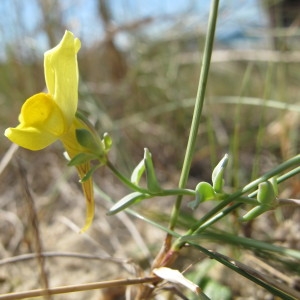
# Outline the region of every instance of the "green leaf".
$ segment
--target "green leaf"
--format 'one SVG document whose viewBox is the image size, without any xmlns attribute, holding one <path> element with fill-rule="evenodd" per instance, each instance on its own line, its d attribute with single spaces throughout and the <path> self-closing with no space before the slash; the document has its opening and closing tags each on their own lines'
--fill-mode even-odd
<svg viewBox="0 0 300 300">
<path fill-rule="evenodd" d="M 79 154 L 75 156 L 68 162 L 68 166 L 76 166 L 87 162 L 96 158 L 94 155 L 85 153 L 79 153 Z"/>
<path fill-rule="evenodd" d="M 144 160 L 146 173 L 147 181 L 147 186 L 150 192 L 154 192 L 153 193 L 161 191 L 161 188 L 158 182 L 155 172 L 152 160 L 152 156 L 148 149 L 146 147 L 144 150 Z"/>
<path fill-rule="evenodd" d="M 227 166 L 228 160 L 229 159 L 228 154 L 225 154 L 224 156 L 218 164 L 214 169 L 212 173 L 212 177 L 213 187 L 215 191 L 215 192 L 220 193 L 222 192 L 224 183 L 224 175 L 225 167 Z"/>
<path fill-rule="evenodd" d="M 124 197 L 111 207 L 109 211 L 108 210 L 107 215 L 112 215 L 117 213 L 127 208 L 132 205 L 137 203 L 144 199 L 149 198 L 149 195 L 138 192 L 134 192 L 130 194 L 129 194 Z"/>
<path fill-rule="evenodd" d="M 131 182 L 136 185 L 139 185 L 140 180 L 145 170 L 145 166 L 144 159 L 140 161 L 140 162 L 135 168 L 132 173 L 131 178 Z"/>
<path fill-rule="evenodd" d="M 81 184 L 82 183 L 88 180 L 93 174 L 101 165 L 99 164 L 94 166 L 80 179 Z"/>
<path fill-rule="evenodd" d="M 210 183 L 204 182 L 200 182 L 196 187 L 195 192 L 196 190 L 196 196 L 195 200 L 189 203 L 188 206 L 193 209 L 197 208 L 199 204 L 205 201 L 215 199 L 216 195 L 214 190 Z"/>
</svg>

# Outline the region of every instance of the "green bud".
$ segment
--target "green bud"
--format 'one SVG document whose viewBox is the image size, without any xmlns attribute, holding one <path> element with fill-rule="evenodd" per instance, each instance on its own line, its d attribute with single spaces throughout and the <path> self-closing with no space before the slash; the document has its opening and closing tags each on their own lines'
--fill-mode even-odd
<svg viewBox="0 0 300 300">
<path fill-rule="evenodd" d="M 188 206 L 193 209 L 196 209 L 200 203 L 204 202 L 205 201 L 211 200 L 216 198 L 216 196 L 215 192 L 213 188 L 209 183 L 205 182 L 201 182 L 196 186 L 195 193 L 196 191 L 196 196 L 195 200 L 189 203 Z"/>
<path fill-rule="evenodd" d="M 253 208 L 240 219 L 243 221 L 247 221 L 255 219 L 258 216 L 276 207 L 278 202 L 276 195 L 278 193 L 277 188 L 277 182 L 275 178 L 273 179 L 275 180 L 266 181 L 259 184 L 258 187 L 257 200 L 260 204 Z"/>
<path fill-rule="evenodd" d="M 140 162 L 136 167 L 132 173 L 131 178 L 131 182 L 135 184 L 135 185 L 139 185 L 140 180 L 145 170 L 145 166 L 144 159 L 140 161 Z"/>
<path fill-rule="evenodd" d="M 108 133 L 104 133 L 103 138 L 102 142 L 103 141 L 105 151 L 108 152 L 110 149 L 112 145 L 112 140 L 109 134 Z"/>
<path fill-rule="evenodd" d="M 214 190 L 218 193 L 222 193 L 223 189 L 224 181 L 224 175 L 225 167 L 227 166 L 228 160 L 229 159 L 228 154 L 225 154 L 224 156 L 218 164 L 214 169 L 212 173 L 212 181 Z"/>
<path fill-rule="evenodd" d="M 273 186 L 270 181 L 265 181 L 267 182 L 260 183 L 258 187 L 257 201 L 260 203 L 261 203 L 261 205 L 269 207 L 273 207 L 276 201 L 276 197 L 275 192 Z"/>
<path fill-rule="evenodd" d="M 155 172 L 152 160 L 152 156 L 148 149 L 146 147 L 144 150 L 144 161 L 146 173 L 147 181 L 147 186 L 150 192 L 154 192 L 153 193 L 161 191 L 161 188 L 158 182 Z"/>
</svg>

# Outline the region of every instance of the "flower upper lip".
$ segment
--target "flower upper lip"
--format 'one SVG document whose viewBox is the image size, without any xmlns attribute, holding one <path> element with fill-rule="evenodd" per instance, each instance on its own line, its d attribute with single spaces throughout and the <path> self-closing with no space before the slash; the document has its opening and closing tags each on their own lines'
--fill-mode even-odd
<svg viewBox="0 0 300 300">
<path fill-rule="evenodd" d="M 45 52 L 44 59 L 45 78 L 48 91 L 62 111 L 67 124 L 70 126 L 75 116 L 77 110 L 78 98 L 78 76 L 77 53 L 81 46 L 80 40 L 74 36 L 71 32 L 67 31 L 59 44 L 52 49 Z"/>
</svg>

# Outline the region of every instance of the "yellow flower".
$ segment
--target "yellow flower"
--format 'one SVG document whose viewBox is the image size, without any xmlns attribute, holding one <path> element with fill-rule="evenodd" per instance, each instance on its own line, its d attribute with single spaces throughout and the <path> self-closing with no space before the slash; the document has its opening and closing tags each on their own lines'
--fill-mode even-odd
<svg viewBox="0 0 300 300">
<path fill-rule="evenodd" d="M 93 154 L 93 151 L 81 145 L 78 141 L 76 135 L 76 130 L 83 129 L 91 131 L 88 125 L 80 118 L 76 117 L 77 106 L 78 102 L 78 77 L 77 54 L 81 45 L 80 40 L 74 36 L 71 32 L 66 31 L 60 43 L 55 47 L 44 54 L 44 67 L 45 77 L 48 93 L 39 93 L 32 96 L 23 104 L 19 118 L 20 123 L 17 127 L 5 129 L 5 136 L 20 146 L 30 150 L 38 150 L 43 149 L 57 140 L 61 140 L 68 154 L 71 159 L 82 153 Z M 93 219 L 94 213 L 93 181 L 90 177 L 82 183 L 87 205 L 87 213 L 86 222 L 82 231 L 86 230 L 90 225 Z M 90 163 L 88 159 L 76 165 L 81 180 L 90 169 Z M 95 136 L 93 132 L 90 133 Z"/>
</svg>

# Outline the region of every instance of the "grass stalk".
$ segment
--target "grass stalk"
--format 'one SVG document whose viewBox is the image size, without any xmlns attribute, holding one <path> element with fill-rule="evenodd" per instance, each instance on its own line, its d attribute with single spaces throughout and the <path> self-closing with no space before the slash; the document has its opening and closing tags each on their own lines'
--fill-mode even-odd
<svg viewBox="0 0 300 300">
<path fill-rule="evenodd" d="M 195 148 L 202 110 L 203 106 L 207 82 L 208 77 L 213 46 L 218 13 L 219 0 L 214 0 L 211 2 L 211 6 L 208 24 L 207 36 L 204 49 L 203 58 L 203 62 L 200 74 L 198 89 L 195 103 L 193 116 L 190 133 L 185 154 L 183 165 L 179 181 L 179 188 L 184 188 L 187 182 L 192 160 Z M 178 217 L 181 205 L 182 200 L 182 196 L 180 194 L 177 198 L 171 214 L 169 227 L 172 229 L 175 227 Z"/>
</svg>

